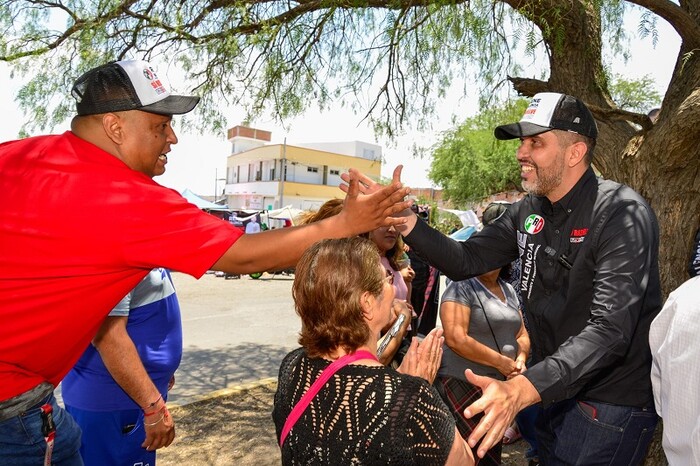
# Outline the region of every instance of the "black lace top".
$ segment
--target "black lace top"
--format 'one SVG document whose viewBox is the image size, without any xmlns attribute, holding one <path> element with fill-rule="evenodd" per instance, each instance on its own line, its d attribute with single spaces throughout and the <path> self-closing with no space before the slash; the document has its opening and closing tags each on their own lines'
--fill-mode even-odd
<svg viewBox="0 0 700 466">
<path fill-rule="evenodd" d="M 315 397 L 289 433 L 282 448 L 282 462 L 286 465 L 441 465 L 445 463 L 454 439 L 455 423 L 449 411 L 433 388 L 423 379 L 401 374 L 390 368 L 358 365 L 348 365 L 336 372 Z M 278 440 L 287 418 L 293 407 L 329 364 L 325 359 L 309 359 L 302 347 L 286 356 L 281 365 L 272 416 L 275 423 Z"/>
</svg>

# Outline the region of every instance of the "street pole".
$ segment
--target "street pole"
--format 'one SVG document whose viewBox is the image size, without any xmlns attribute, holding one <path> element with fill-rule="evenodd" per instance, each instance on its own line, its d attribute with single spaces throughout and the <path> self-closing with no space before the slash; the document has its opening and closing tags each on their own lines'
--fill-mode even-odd
<svg viewBox="0 0 700 466">
<path fill-rule="evenodd" d="M 282 160 L 280 174 L 280 196 L 279 194 L 280 200 L 280 204 L 279 208 L 282 209 L 284 206 L 284 184 L 286 173 L 286 138 L 285 136 L 283 143 L 282 156 Z"/>
<path fill-rule="evenodd" d="M 214 194 L 214 198 L 213 202 L 216 203 L 217 201 L 218 177 L 218 168 L 215 168 L 215 175 Z"/>
</svg>

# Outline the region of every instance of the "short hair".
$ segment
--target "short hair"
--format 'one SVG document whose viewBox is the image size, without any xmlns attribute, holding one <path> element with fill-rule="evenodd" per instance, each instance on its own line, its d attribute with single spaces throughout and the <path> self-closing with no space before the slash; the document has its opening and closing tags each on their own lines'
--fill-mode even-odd
<svg viewBox="0 0 700 466">
<path fill-rule="evenodd" d="M 596 139 L 571 131 L 559 130 L 553 130 L 558 139 L 560 146 L 564 148 L 578 142 L 582 142 L 587 145 L 587 150 L 584 159 L 588 165 L 592 164 L 594 151 L 596 144 Z"/>
<path fill-rule="evenodd" d="M 652 123 L 656 123 L 657 120 L 661 110 L 661 108 L 652 108 L 647 114 L 648 118 L 650 119 Z"/>
<path fill-rule="evenodd" d="M 380 272 L 379 252 L 374 243 L 364 238 L 352 237 L 340 239 L 324 240 L 314 244 L 302 255 L 295 270 L 295 278 L 292 290 L 296 311 L 302 322 L 302 328 L 298 342 L 306 349 L 308 357 L 319 357 L 341 347 L 348 353 L 353 352 L 368 341 L 370 337 L 370 330 L 363 316 L 363 311 L 360 303 L 362 294 L 368 292 L 377 297 L 382 296 L 385 275 Z"/>
</svg>

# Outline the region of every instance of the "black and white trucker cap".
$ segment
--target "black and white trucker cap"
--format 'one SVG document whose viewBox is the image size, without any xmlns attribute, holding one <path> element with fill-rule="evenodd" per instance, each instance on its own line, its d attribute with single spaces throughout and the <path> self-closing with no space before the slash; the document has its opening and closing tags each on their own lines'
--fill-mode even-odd
<svg viewBox="0 0 700 466">
<path fill-rule="evenodd" d="M 164 115 L 171 115 L 188 113 L 195 107 L 200 98 L 196 96 L 188 96 L 172 95 L 168 80 L 163 76 L 159 76 L 156 71 L 148 62 L 140 60 L 126 60 L 111 62 L 93 69 L 85 73 L 76 80 L 71 92 L 76 101 L 77 115 L 89 115 L 120 111 L 137 110 Z"/>
<path fill-rule="evenodd" d="M 532 136 L 555 129 L 570 131 L 595 139 L 598 133 L 596 123 L 591 113 L 584 103 L 572 96 L 558 93 L 539 93 L 534 96 L 520 121 L 516 123 L 495 127 L 494 134 L 496 138 L 503 140 Z"/>
</svg>

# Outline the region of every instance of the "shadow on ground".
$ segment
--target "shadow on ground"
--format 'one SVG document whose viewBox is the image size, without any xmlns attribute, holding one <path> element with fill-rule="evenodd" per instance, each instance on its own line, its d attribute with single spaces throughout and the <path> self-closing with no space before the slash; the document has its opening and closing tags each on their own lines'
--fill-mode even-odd
<svg viewBox="0 0 700 466">
<path fill-rule="evenodd" d="M 239 345 L 214 349 L 203 349 L 195 347 L 187 347 L 184 352 L 181 364 L 176 374 L 176 384 L 169 394 L 168 403 L 179 405 L 185 404 L 211 392 L 239 385 L 266 378 L 277 377 L 281 361 L 291 349 L 279 346 L 249 343 L 244 343 Z"/>
<path fill-rule="evenodd" d="M 195 466 L 264 466 L 279 465 L 281 460 L 279 449 L 276 442 L 275 430 L 271 414 L 276 383 L 273 382 L 229 395 L 214 398 L 174 408 L 171 412 L 176 425 L 176 441 L 169 447 L 158 451 L 158 465 L 163 466 L 178 466 L 182 465 Z"/>
</svg>

